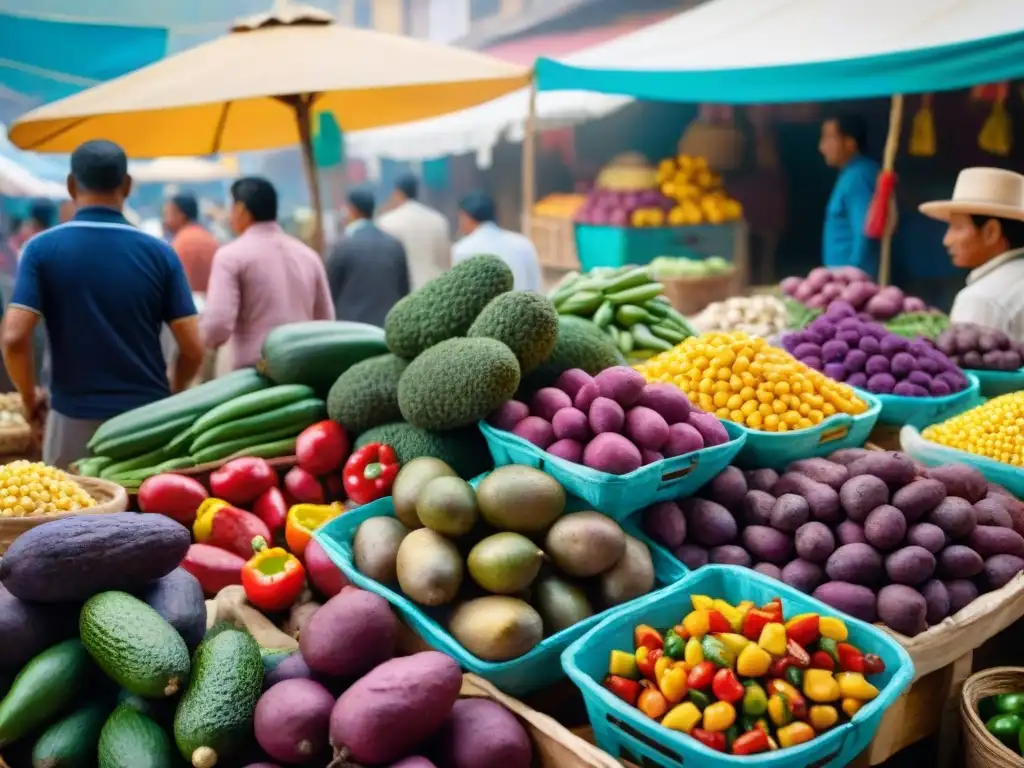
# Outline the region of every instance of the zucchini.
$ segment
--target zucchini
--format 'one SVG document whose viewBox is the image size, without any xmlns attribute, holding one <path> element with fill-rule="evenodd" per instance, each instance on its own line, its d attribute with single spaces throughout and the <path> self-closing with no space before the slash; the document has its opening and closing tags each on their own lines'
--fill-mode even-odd
<svg viewBox="0 0 1024 768">
<path fill-rule="evenodd" d="M 574 290 L 574 286 L 582 277 L 578 271 L 570 271 L 565 274 L 552 288 L 548 295 L 549 299 L 554 303 L 558 303 L 566 296 Z"/>
<path fill-rule="evenodd" d="M 296 438 L 292 437 L 270 442 L 255 446 L 250 447 L 232 454 L 228 459 L 247 457 L 270 459 L 294 455 L 296 443 Z"/>
<path fill-rule="evenodd" d="M 247 394 L 217 406 L 196 420 L 190 432 L 196 436 L 219 425 L 258 413 L 263 413 L 305 399 L 315 397 L 313 390 L 305 385 L 294 384 L 274 386 L 268 389 Z"/>
<path fill-rule="evenodd" d="M 222 403 L 244 394 L 268 387 L 271 383 L 252 368 L 235 371 L 224 376 L 147 405 L 132 410 L 109 419 L 102 424 L 90 440 L 88 446 L 95 454 L 102 453 L 94 449 L 97 445 L 113 439 L 127 436 L 173 419 L 188 415 L 194 418 Z"/>
<path fill-rule="evenodd" d="M 136 457 L 111 464 L 101 471 L 100 477 L 106 479 L 154 466 L 172 457 L 168 455 L 166 446 Z"/>
<path fill-rule="evenodd" d="M 311 387 L 319 397 L 326 397 L 330 388 L 340 375 L 353 365 L 367 358 L 388 353 L 383 329 L 368 324 L 339 321 L 311 321 L 280 326 L 270 331 L 264 342 L 258 370 L 277 384 L 301 384 Z"/>
<path fill-rule="evenodd" d="M 262 434 L 247 436 L 217 443 L 193 453 L 191 457 L 198 465 L 222 459 L 248 447 L 252 445 L 261 445 L 268 442 L 282 439 L 288 437 L 296 437 L 302 429 L 292 425 L 288 425 Z"/>
<path fill-rule="evenodd" d="M 76 462 L 74 470 L 75 474 L 87 477 L 99 477 L 102 470 L 114 462 L 113 458 L 102 456 L 96 456 L 82 459 Z"/>
<path fill-rule="evenodd" d="M 194 420 L 195 415 L 189 414 L 170 420 L 164 420 L 146 428 L 142 428 L 96 444 L 92 449 L 94 453 L 118 460 L 130 459 L 164 446 Z"/>
<path fill-rule="evenodd" d="M 317 398 L 309 398 L 304 400 L 281 407 L 265 413 L 260 413 L 220 425 L 197 436 L 190 448 L 190 454 L 195 454 L 205 448 L 234 439 L 256 435 L 287 426 L 295 428 L 297 433 L 306 427 L 326 417 L 325 403 Z"/>
<path fill-rule="evenodd" d="M 125 487 L 138 487 L 142 482 L 150 477 L 166 472 L 191 468 L 197 464 L 191 457 L 178 457 L 156 465 L 124 472 L 118 475 L 105 478 Z"/>
</svg>

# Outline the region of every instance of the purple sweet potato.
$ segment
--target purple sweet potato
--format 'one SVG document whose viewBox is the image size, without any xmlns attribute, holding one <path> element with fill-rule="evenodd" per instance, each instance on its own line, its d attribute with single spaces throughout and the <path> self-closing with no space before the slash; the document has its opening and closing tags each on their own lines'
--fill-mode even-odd
<svg viewBox="0 0 1024 768">
<path fill-rule="evenodd" d="M 1000 554 L 1013 555 L 1024 559 L 1024 538 L 1011 529 L 997 526 L 979 525 L 969 534 L 965 543 L 985 559 Z"/>
<path fill-rule="evenodd" d="M 901 511 L 890 505 L 881 505 L 870 512 L 864 522 L 864 532 L 867 542 L 878 549 L 884 551 L 895 549 L 904 539 L 907 528 L 907 523 Z"/>
<path fill-rule="evenodd" d="M 849 519 L 859 523 L 863 523 L 871 511 L 889 501 L 889 490 L 887 484 L 879 478 L 869 475 L 859 475 L 849 479 L 842 487 L 839 492 L 841 505 Z"/>
<path fill-rule="evenodd" d="M 941 623 L 950 613 L 950 596 L 945 583 L 938 579 L 931 579 L 921 587 L 921 593 L 926 602 L 926 622 L 931 626 Z"/>
<path fill-rule="evenodd" d="M 654 504 L 643 511 L 642 522 L 644 531 L 655 541 L 672 550 L 676 549 L 682 545 L 686 538 L 687 528 L 686 519 L 681 509 L 675 502 L 667 501 Z"/>
<path fill-rule="evenodd" d="M 811 594 L 821 583 L 825 577 L 820 565 L 799 558 L 789 562 L 781 570 L 781 579 L 784 583 L 807 594 Z"/>
<path fill-rule="evenodd" d="M 779 478 L 778 473 L 774 470 L 767 467 L 762 469 L 749 470 L 744 473 L 747 481 L 748 489 L 769 492 L 772 488 Z"/>
<path fill-rule="evenodd" d="M 530 405 L 531 415 L 538 416 L 543 419 L 550 422 L 558 411 L 564 408 L 572 407 L 572 400 L 570 396 L 560 389 L 553 387 L 546 387 L 537 391 L 531 399 Z"/>
<path fill-rule="evenodd" d="M 834 581 L 846 582 L 868 586 L 872 586 L 881 582 L 884 572 L 882 556 L 869 544 L 855 543 L 841 546 L 833 552 L 826 562 L 826 572 L 829 578 Z"/>
<path fill-rule="evenodd" d="M 809 458 L 792 462 L 786 468 L 786 472 L 796 472 L 804 475 L 815 481 L 829 486 L 838 491 L 849 477 L 849 471 L 844 465 L 836 463 L 824 458 Z"/>
<path fill-rule="evenodd" d="M 540 417 L 531 415 L 519 422 L 511 432 L 544 450 L 554 442 L 554 436 L 551 424 Z"/>
<path fill-rule="evenodd" d="M 735 518 L 727 509 L 712 501 L 698 498 L 687 498 L 679 502 L 686 516 L 688 536 L 696 542 L 707 547 L 718 546 L 732 542 L 736 538 L 738 530 Z"/>
<path fill-rule="evenodd" d="M 709 563 L 716 564 L 733 565 L 743 567 L 750 567 L 752 563 L 751 556 L 744 548 L 737 545 L 729 544 L 711 548 L 709 552 Z"/>
<path fill-rule="evenodd" d="M 667 457 L 680 456 L 705 448 L 704 439 L 696 428 L 687 423 L 675 423 L 670 426 L 668 439 L 661 448 L 661 452 Z"/>
<path fill-rule="evenodd" d="M 529 768 L 532 761 L 533 747 L 528 734 L 515 716 L 507 709 L 498 703 L 485 698 L 467 698 L 456 701 L 449 715 L 431 742 L 437 762 L 448 768 L 491 768 L 496 765 L 505 768 Z"/>
<path fill-rule="evenodd" d="M 934 510 L 947 497 L 946 486 L 936 479 L 924 478 L 912 482 L 896 491 L 892 498 L 892 505 L 900 510 L 904 515 L 908 523 L 913 523 Z"/>
<path fill-rule="evenodd" d="M 606 369 L 597 374 L 593 379 L 599 388 L 602 397 L 608 398 L 618 403 L 623 408 L 627 408 L 637 403 L 647 384 L 645 378 L 637 371 L 627 366 L 616 366 Z"/>
<path fill-rule="evenodd" d="M 328 601 L 314 613 L 300 636 L 300 650 L 306 663 L 314 672 L 337 677 L 358 677 L 394 656 L 396 650 L 399 631 L 399 624 L 387 601 L 375 594 L 357 589 L 346 589 Z"/>
<path fill-rule="evenodd" d="M 661 415 L 651 409 L 641 406 L 636 406 L 629 409 L 625 415 L 624 433 L 640 448 L 657 451 L 666 443 L 669 437 L 669 425 Z"/>
<path fill-rule="evenodd" d="M 817 563 L 824 563 L 835 549 L 836 543 L 832 531 L 824 524 L 816 521 L 812 521 L 800 526 L 795 535 L 795 546 L 798 556 L 806 561 Z"/>
<path fill-rule="evenodd" d="M 814 590 L 812 596 L 835 609 L 867 622 L 873 622 L 877 619 L 876 600 L 876 595 L 871 589 L 862 585 L 838 581 L 830 581 L 821 585 Z"/>
<path fill-rule="evenodd" d="M 1002 499 L 990 495 L 974 504 L 978 525 L 991 525 L 1013 529 L 1013 519 Z"/>
<path fill-rule="evenodd" d="M 488 420 L 491 425 L 498 429 L 506 431 L 512 431 L 516 425 L 529 415 L 529 407 L 523 402 L 516 400 L 510 400 L 501 405 L 497 410 L 492 413 Z"/>
<path fill-rule="evenodd" d="M 583 384 L 579 389 L 573 399 L 573 403 L 574 407 L 583 412 L 588 413 L 594 401 L 600 397 L 600 391 L 598 386 L 595 382 L 591 381 Z"/>
<path fill-rule="evenodd" d="M 693 408 L 689 400 L 681 390 L 674 385 L 666 383 L 651 383 L 646 386 L 642 392 L 637 404 L 651 409 L 660 414 L 669 425 L 686 422 Z"/>
<path fill-rule="evenodd" d="M 909 545 L 920 546 L 933 554 L 937 554 L 946 546 L 946 535 L 943 530 L 931 523 L 918 523 L 908 528 L 906 540 Z"/>
<path fill-rule="evenodd" d="M 688 415 L 688 424 L 694 427 L 702 436 L 705 448 L 729 442 L 729 434 L 719 419 L 711 414 L 693 411 Z"/>
<path fill-rule="evenodd" d="M 282 661 L 272 670 L 265 674 L 263 685 L 265 690 L 284 680 L 295 679 L 312 679 L 316 676 L 303 659 L 301 652 L 296 651 Z"/>
<path fill-rule="evenodd" d="M 747 480 L 742 470 L 734 466 L 729 466 L 712 479 L 708 486 L 707 491 L 711 499 L 725 507 L 734 513 L 741 513 L 744 500 L 748 490 Z"/>
<path fill-rule="evenodd" d="M 761 490 L 750 490 L 745 494 L 742 506 L 742 515 L 744 522 L 748 525 L 770 525 L 772 512 L 776 499 L 771 494 Z"/>
<path fill-rule="evenodd" d="M 582 463 L 584 446 L 581 442 L 568 438 L 558 440 L 546 448 L 548 453 L 573 463 Z"/>
<path fill-rule="evenodd" d="M 948 464 L 929 468 L 928 476 L 943 483 L 949 496 L 954 496 L 962 498 L 973 504 L 985 497 L 988 491 L 988 482 L 979 470 L 963 464 Z"/>
<path fill-rule="evenodd" d="M 879 478 L 893 488 L 899 488 L 912 482 L 918 473 L 915 463 L 903 453 L 892 451 L 885 452 L 871 451 L 849 466 L 850 476 L 870 475 Z"/>
<path fill-rule="evenodd" d="M 795 494 L 783 494 L 774 503 L 770 518 L 771 526 L 777 530 L 789 533 L 793 533 L 810 519 L 810 509 L 807 500 Z"/>
<path fill-rule="evenodd" d="M 640 449 L 642 465 L 646 466 L 646 465 L 655 463 L 659 461 L 663 461 L 666 457 L 660 452 L 647 449 Z"/>
<path fill-rule="evenodd" d="M 807 500 L 813 519 L 829 524 L 839 522 L 841 515 L 839 494 L 829 486 L 815 481 L 800 473 L 787 473 L 782 475 L 772 488 L 772 492 L 776 497 L 786 494 L 796 494 Z"/>
<path fill-rule="evenodd" d="M 1024 558 L 1009 554 L 997 554 L 985 560 L 983 569 L 985 582 L 990 590 L 999 589 L 1007 584 L 1019 573 L 1024 569 Z"/>
<path fill-rule="evenodd" d="M 848 544 L 862 543 L 866 543 L 862 525 L 851 520 L 845 520 L 835 527 L 835 532 L 837 541 L 840 546 Z"/>
<path fill-rule="evenodd" d="M 845 449 L 840 449 L 832 453 L 827 457 L 829 461 L 840 464 L 847 467 L 870 452 L 863 448 L 847 448 Z"/>
<path fill-rule="evenodd" d="M 556 440 L 569 439 L 585 444 L 592 436 L 590 431 L 587 414 L 571 406 L 562 409 L 555 414 L 551 422 L 553 435 Z"/>
<path fill-rule="evenodd" d="M 958 579 L 947 580 L 943 582 L 947 590 L 949 596 L 950 604 L 949 615 L 954 615 L 979 597 L 979 591 L 974 582 L 969 579 L 962 578 Z"/>
<path fill-rule="evenodd" d="M 695 544 L 685 543 L 673 551 L 675 555 L 689 570 L 695 570 L 708 564 L 709 562 L 709 554 L 707 549 Z"/>
<path fill-rule="evenodd" d="M 625 420 L 625 413 L 621 405 L 613 400 L 602 396 L 594 400 L 588 413 L 589 426 L 594 435 L 599 435 L 605 433 L 621 433 Z"/>
<path fill-rule="evenodd" d="M 971 503 L 961 497 L 947 496 L 928 516 L 927 521 L 936 525 L 953 538 L 967 537 L 976 526 L 977 522 L 976 513 Z"/>
<path fill-rule="evenodd" d="M 901 584 L 890 584 L 879 591 L 877 599 L 878 618 L 892 630 L 911 638 L 927 630 L 927 605 L 925 599 L 917 589 Z"/>
<path fill-rule="evenodd" d="M 292 679 L 279 682 L 263 694 L 256 705 L 254 717 L 254 732 L 259 745 L 267 755 L 286 764 L 304 763 L 319 757 L 324 758 L 330 747 L 328 736 L 331 714 L 336 698 L 321 684 L 309 679 Z"/>
<path fill-rule="evenodd" d="M 779 566 L 772 563 L 762 562 L 754 565 L 752 569 L 761 574 L 780 581 L 782 580 L 782 571 Z"/>
<path fill-rule="evenodd" d="M 612 432 L 598 434 L 585 446 L 583 454 L 583 464 L 594 469 L 612 474 L 623 475 L 634 471 L 642 465 L 642 458 L 639 450 L 632 442 L 622 435 Z"/>
<path fill-rule="evenodd" d="M 566 393 L 569 397 L 574 399 L 582 387 L 588 383 L 593 381 L 593 377 L 584 370 L 576 368 L 567 370 L 561 373 L 555 381 L 555 387 Z"/>
<path fill-rule="evenodd" d="M 757 561 L 765 561 L 780 564 L 786 563 L 792 555 L 792 540 L 789 536 L 773 528 L 762 526 L 747 526 L 742 533 L 742 541 L 744 546 Z"/>
<path fill-rule="evenodd" d="M 971 578 L 979 574 L 983 570 L 984 564 L 983 558 L 971 548 L 963 545 L 953 544 L 941 551 L 938 556 L 938 565 L 939 573 L 945 577 L 957 579 Z"/>
<path fill-rule="evenodd" d="M 885 568 L 890 581 L 901 584 L 914 585 L 920 584 L 931 578 L 936 566 L 935 556 L 929 551 L 919 546 L 911 545 L 894 551 L 885 558 Z"/>
</svg>

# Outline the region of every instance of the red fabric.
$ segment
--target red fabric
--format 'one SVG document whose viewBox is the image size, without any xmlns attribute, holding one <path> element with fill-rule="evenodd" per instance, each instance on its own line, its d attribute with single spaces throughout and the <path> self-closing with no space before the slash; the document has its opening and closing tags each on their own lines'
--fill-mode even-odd
<svg viewBox="0 0 1024 768">
<path fill-rule="evenodd" d="M 568 166 L 574 165 L 576 159 L 575 132 L 571 126 L 565 128 L 543 131 L 540 135 L 540 144 L 542 149 L 547 151 L 556 152 L 564 163 Z"/>
</svg>

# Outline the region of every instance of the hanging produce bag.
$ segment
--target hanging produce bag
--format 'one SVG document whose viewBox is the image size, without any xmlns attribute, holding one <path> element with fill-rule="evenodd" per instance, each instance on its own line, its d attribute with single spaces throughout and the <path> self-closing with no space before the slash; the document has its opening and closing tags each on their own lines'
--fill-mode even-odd
<svg viewBox="0 0 1024 768">
<path fill-rule="evenodd" d="M 978 138 L 978 145 L 984 151 L 995 155 L 1004 157 L 1009 154 L 1012 144 L 1012 122 L 1006 107 L 1006 102 L 1009 95 L 1009 83 L 1001 83 L 994 87 L 992 102 L 992 111 L 984 123 Z"/>
<path fill-rule="evenodd" d="M 934 119 L 932 107 L 933 101 L 933 94 L 923 94 L 921 104 L 912 121 L 911 134 L 908 149 L 910 155 L 916 157 L 930 157 L 936 155 L 936 140 Z"/>
</svg>

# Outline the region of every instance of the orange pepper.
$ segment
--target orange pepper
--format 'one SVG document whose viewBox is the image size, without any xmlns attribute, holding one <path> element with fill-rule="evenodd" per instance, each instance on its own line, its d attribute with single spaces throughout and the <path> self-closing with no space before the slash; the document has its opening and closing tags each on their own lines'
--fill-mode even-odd
<svg viewBox="0 0 1024 768">
<path fill-rule="evenodd" d="M 661 692 L 669 703 L 676 704 L 680 702 L 686 697 L 688 690 L 688 686 L 687 682 L 688 674 L 685 668 L 681 665 L 667 669 L 658 682 Z"/>
<path fill-rule="evenodd" d="M 634 646 L 637 648 L 646 647 L 652 650 L 657 649 L 662 649 L 664 644 L 663 636 L 657 630 L 650 626 L 641 624 L 634 629 Z"/>
<path fill-rule="evenodd" d="M 639 696 L 637 703 L 637 708 L 649 717 L 656 720 L 662 717 L 668 710 L 669 703 L 665 696 L 656 688 L 649 684 L 644 684 L 643 689 Z"/>
<path fill-rule="evenodd" d="M 343 512 L 343 506 L 336 502 L 329 505 L 303 504 L 296 504 L 289 509 L 285 529 L 285 539 L 291 552 L 302 559 L 306 548 L 315 530 Z"/>
</svg>

